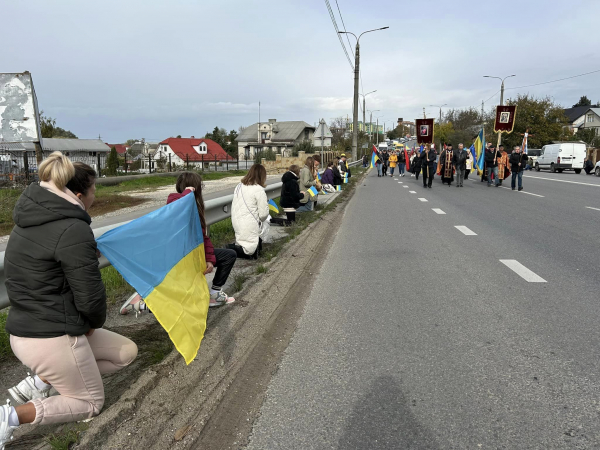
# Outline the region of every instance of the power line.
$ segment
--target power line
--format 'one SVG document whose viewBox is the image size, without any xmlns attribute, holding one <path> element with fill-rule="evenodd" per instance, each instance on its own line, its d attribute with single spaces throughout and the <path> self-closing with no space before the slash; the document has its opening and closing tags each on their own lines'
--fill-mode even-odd
<svg viewBox="0 0 600 450">
<path fill-rule="evenodd" d="M 345 33 L 347 31 L 345 25 L 338 2 L 338 0 L 336 0 L 336 4 L 340 17 L 344 30 Z M 349 37 L 347 33 L 345 35 L 347 39 L 350 51 L 351 53 L 352 51 L 352 46 L 349 40 Z"/>
<path fill-rule="evenodd" d="M 328 9 L 330 16 L 332 22 L 337 35 L 344 52 L 352 69 L 354 70 L 354 67 L 343 40 L 339 32 L 340 31 L 337 24 L 333 11 L 330 4 L 329 0 L 325 0 L 326 5 Z"/>
<path fill-rule="evenodd" d="M 600 70 L 596 70 L 594 71 L 569 77 L 556 80 L 539 83 L 535 84 L 516 87 L 506 88 L 506 90 L 511 90 L 537 86 L 553 83 L 567 80 L 583 76 L 600 72 Z"/>
</svg>

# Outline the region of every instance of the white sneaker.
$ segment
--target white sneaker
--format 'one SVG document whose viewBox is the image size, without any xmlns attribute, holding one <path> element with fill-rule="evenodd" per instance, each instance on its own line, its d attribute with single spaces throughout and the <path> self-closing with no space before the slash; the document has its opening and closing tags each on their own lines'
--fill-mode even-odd
<svg viewBox="0 0 600 450">
<path fill-rule="evenodd" d="M 7 400 L 7 404 L 0 406 L 0 450 L 5 450 L 5 444 L 13 440 L 13 435 L 14 430 L 19 427 L 11 427 L 9 424 L 9 416 L 11 408 L 10 401 Z"/>
<path fill-rule="evenodd" d="M 131 311 L 135 312 L 136 318 L 137 318 L 139 314 L 149 311 L 146 304 L 138 293 L 133 293 L 128 299 L 122 306 L 120 309 L 120 314 L 125 315 Z"/>
<path fill-rule="evenodd" d="M 34 379 L 32 378 L 28 372 L 28 376 L 17 385 L 8 389 L 8 392 L 17 404 L 21 405 L 38 398 L 49 398 L 51 387 L 41 390 L 36 387 Z"/>
<path fill-rule="evenodd" d="M 210 295 L 210 300 L 209 307 L 214 307 L 221 306 L 227 304 L 231 304 L 235 302 L 235 298 L 228 296 L 222 289 L 218 292 L 212 293 Z"/>
</svg>

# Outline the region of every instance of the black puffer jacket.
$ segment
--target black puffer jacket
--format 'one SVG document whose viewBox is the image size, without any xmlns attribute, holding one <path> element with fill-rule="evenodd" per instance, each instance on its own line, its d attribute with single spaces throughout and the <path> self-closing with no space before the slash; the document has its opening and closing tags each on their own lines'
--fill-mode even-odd
<svg viewBox="0 0 600 450">
<path fill-rule="evenodd" d="M 281 193 L 280 204 L 282 208 L 294 208 L 296 209 L 300 207 L 300 200 L 302 200 L 304 196 L 300 192 L 298 181 L 298 178 L 293 172 L 289 171 L 282 176 L 282 186 Z"/>
<path fill-rule="evenodd" d="M 31 338 L 51 338 L 65 335 L 78 336 L 86 333 L 92 328 L 102 328 L 106 318 L 106 295 L 99 268 L 94 237 L 90 225 L 90 216 L 79 207 L 34 183 L 28 186 L 17 202 L 13 214 L 13 219 L 16 225 L 11 233 L 5 254 L 6 286 L 11 306 L 5 329 L 12 335 Z"/>
</svg>

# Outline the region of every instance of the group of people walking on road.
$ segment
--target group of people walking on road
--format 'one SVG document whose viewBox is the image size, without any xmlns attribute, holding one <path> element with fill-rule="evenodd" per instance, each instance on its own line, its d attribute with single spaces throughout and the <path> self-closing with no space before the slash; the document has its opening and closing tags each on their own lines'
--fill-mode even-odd
<svg viewBox="0 0 600 450">
<path fill-rule="evenodd" d="M 443 184 L 450 186 L 454 183 L 456 187 L 464 187 L 464 183 L 475 166 L 473 154 L 464 148 L 464 144 L 460 143 L 455 151 L 452 144 L 448 144 L 439 156 L 433 145 L 427 145 L 420 149 L 413 149 L 409 156 L 409 170 L 418 181 L 420 174 L 424 175 L 422 180 L 424 188 L 432 188 L 434 176 L 439 175 Z M 484 155 L 484 166 L 481 172 L 481 182 L 487 181 L 488 186 L 494 185 L 498 187 L 502 186 L 502 181 L 512 175 L 511 186 L 513 190 L 523 190 L 522 176 L 528 162 L 528 155 L 522 152 L 520 147 L 516 146 L 509 155 L 502 145 L 497 149 L 489 142 Z M 404 176 L 407 151 L 394 151 L 389 154 L 385 150 L 378 153 L 378 157 L 375 163 L 379 177 L 387 176 L 387 167 L 390 166 L 390 176 L 394 175 L 394 168 L 399 164 L 399 175 Z"/>
</svg>

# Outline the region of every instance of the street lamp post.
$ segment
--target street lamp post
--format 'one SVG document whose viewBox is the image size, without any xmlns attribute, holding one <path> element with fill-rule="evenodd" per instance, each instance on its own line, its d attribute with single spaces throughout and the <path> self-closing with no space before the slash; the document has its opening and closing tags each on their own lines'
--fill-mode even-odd
<svg viewBox="0 0 600 450">
<path fill-rule="evenodd" d="M 339 31 L 340 34 L 352 34 L 357 40 L 355 51 L 354 83 L 353 110 L 353 128 L 352 151 L 352 157 L 353 161 L 357 160 L 358 136 L 358 104 L 359 98 L 358 94 L 359 86 L 359 76 L 360 54 L 359 40 L 362 35 L 371 32 L 388 29 L 388 26 L 380 28 L 366 31 L 362 33 L 357 37 L 354 33 L 345 31 L 343 32 Z"/>
<path fill-rule="evenodd" d="M 441 126 L 442 122 L 442 107 L 444 107 L 448 105 L 446 104 L 442 104 L 444 105 L 430 105 L 430 107 L 439 107 L 439 126 Z M 440 134 L 440 149 L 442 146 L 442 139 Z"/>
<path fill-rule="evenodd" d="M 373 112 L 378 112 L 381 110 L 372 110 L 374 111 L 369 110 L 370 114 L 369 132 L 369 143 L 371 143 L 372 137 L 372 120 Z"/>
<path fill-rule="evenodd" d="M 363 96 L 363 130 L 366 125 L 366 117 L 365 119 L 366 111 L 366 106 L 365 97 L 370 94 L 373 93 L 377 92 L 377 89 L 366 94 L 358 94 Z"/>
<path fill-rule="evenodd" d="M 486 75 L 485 78 L 490 78 L 497 79 L 501 80 L 501 93 L 500 106 L 504 106 L 504 81 L 508 78 L 517 76 L 515 75 L 510 75 L 506 77 L 502 78 L 501 77 L 489 76 Z M 498 148 L 501 144 L 501 132 L 498 132 L 498 142 L 497 146 Z"/>
</svg>

